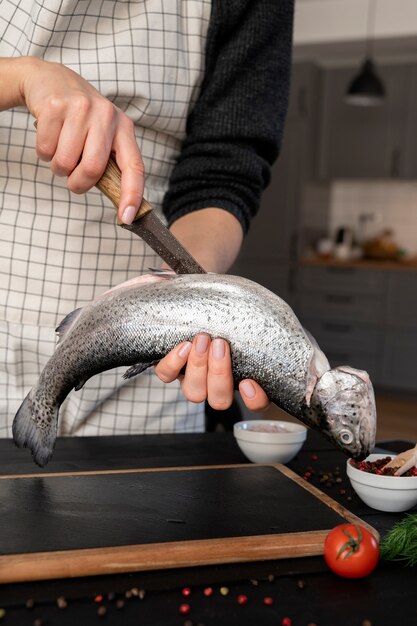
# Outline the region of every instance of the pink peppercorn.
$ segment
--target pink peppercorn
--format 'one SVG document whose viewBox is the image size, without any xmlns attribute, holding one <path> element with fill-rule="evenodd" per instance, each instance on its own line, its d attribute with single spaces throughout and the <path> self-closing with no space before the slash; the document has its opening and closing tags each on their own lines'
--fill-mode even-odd
<svg viewBox="0 0 417 626">
<path fill-rule="evenodd" d="M 237 601 L 239 605 L 246 605 L 248 600 L 247 596 L 244 594 L 239 594 L 237 597 Z"/>
<path fill-rule="evenodd" d="M 179 606 L 179 610 L 180 614 L 184 615 L 188 615 L 190 612 L 191 608 L 189 604 L 185 603 Z"/>
<path fill-rule="evenodd" d="M 270 606 L 273 604 L 273 598 L 268 596 L 266 597 L 264 597 L 263 602 L 265 605 Z"/>
<path fill-rule="evenodd" d="M 191 595 L 191 589 L 187 587 L 186 587 L 182 589 L 182 595 L 185 597 L 187 597 Z"/>
<path fill-rule="evenodd" d="M 292 626 L 292 622 L 291 618 L 287 617 L 285 617 L 282 619 L 281 626 Z"/>
<path fill-rule="evenodd" d="M 206 597 L 208 597 L 212 596 L 214 592 L 212 587 L 208 587 L 204 589 L 203 592 Z"/>
</svg>

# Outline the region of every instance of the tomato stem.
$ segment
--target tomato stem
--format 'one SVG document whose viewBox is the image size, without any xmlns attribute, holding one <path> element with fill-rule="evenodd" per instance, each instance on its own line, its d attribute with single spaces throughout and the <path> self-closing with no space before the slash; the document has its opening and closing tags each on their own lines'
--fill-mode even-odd
<svg viewBox="0 0 417 626">
<path fill-rule="evenodd" d="M 353 525 L 357 532 L 357 538 L 355 538 L 345 529 L 343 529 L 343 533 L 348 537 L 348 541 L 344 544 L 343 544 L 339 550 L 336 558 L 338 558 L 343 554 L 346 550 L 347 552 L 344 557 L 345 560 L 360 549 L 360 544 L 362 540 L 362 533 L 359 526 Z"/>
</svg>

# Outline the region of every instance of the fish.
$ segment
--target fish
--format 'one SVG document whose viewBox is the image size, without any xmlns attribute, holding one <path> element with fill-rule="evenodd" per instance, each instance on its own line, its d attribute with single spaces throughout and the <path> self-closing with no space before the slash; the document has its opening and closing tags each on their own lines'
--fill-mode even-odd
<svg viewBox="0 0 417 626">
<path fill-rule="evenodd" d="M 208 333 L 212 338 L 221 337 L 230 343 L 233 376 L 236 384 L 247 378 L 257 381 L 265 391 L 270 401 L 311 428 L 319 432 L 350 457 L 360 459 L 365 458 L 375 445 L 376 412 L 373 388 L 367 372 L 347 366 L 330 367 L 329 361 L 312 336 L 301 324 L 291 307 L 277 295 L 258 283 L 239 276 L 218 274 L 180 275 L 169 273 L 155 273 L 141 276 L 113 288 L 84 307 L 70 312 L 56 329 L 58 340 L 54 352 L 41 373 L 36 385 L 30 390 L 14 417 L 12 430 L 15 443 L 31 450 L 35 462 L 43 468 L 51 459 L 57 435 L 60 405 L 72 390 L 79 390 L 93 375 L 120 366 L 129 366 L 124 376 L 127 380 L 155 364 L 177 345 L 201 332 Z"/>
</svg>

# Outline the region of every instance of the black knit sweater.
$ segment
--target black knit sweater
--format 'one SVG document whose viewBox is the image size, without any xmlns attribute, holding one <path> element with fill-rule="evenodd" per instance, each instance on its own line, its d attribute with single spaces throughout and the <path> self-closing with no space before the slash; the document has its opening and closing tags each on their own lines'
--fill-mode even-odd
<svg viewBox="0 0 417 626">
<path fill-rule="evenodd" d="M 189 212 L 208 207 L 219 207 L 230 211 L 240 222 L 245 233 L 258 209 L 261 195 L 270 178 L 270 167 L 279 154 L 287 108 L 291 59 L 293 0 L 213 0 L 211 17 L 207 37 L 205 76 L 199 98 L 189 116 L 187 123 L 187 135 L 170 181 L 170 186 L 165 196 L 163 208 L 169 224 Z"/>
</svg>

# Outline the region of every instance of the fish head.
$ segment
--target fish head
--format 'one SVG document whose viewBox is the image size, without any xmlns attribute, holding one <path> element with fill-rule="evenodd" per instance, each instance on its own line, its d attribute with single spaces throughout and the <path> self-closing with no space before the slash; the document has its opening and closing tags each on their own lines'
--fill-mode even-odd
<svg viewBox="0 0 417 626">
<path fill-rule="evenodd" d="M 316 414 L 320 416 L 318 423 L 315 427 L 323 431 L 324 435 L 346 454 L 358 460 L 365 458 L 374 449 L 376 430 L 376 408 L 373 387 L 368 374 L 364 371 L 345 366 L 340 366 L 324 373 L 317 382 L 313 392 L 311 406 Z"/>
</svg>

